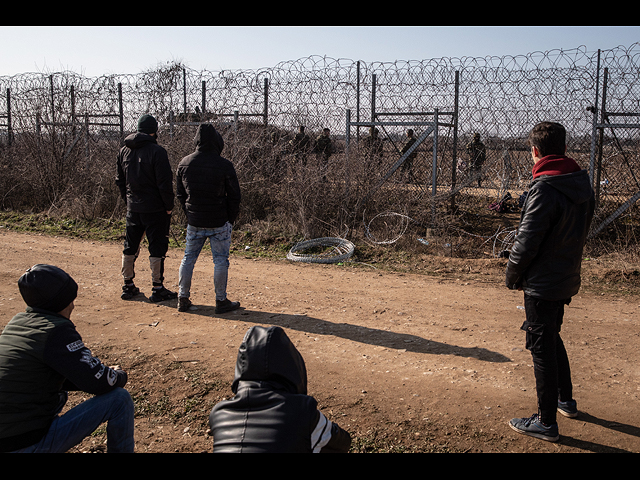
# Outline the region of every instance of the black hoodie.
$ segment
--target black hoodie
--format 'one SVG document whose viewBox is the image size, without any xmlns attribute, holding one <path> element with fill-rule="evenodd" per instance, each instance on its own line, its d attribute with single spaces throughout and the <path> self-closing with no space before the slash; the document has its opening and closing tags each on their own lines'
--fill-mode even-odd
<svg viewBox="0 0 640 480">
<path fill-rule="evenodd" d="M 317 408 L 317 401 L 307 394 L 307 375 L 304 360 L 282 328 L 275 326 L 267 327 L 255 326 L 248 330 L 239 349 L 232 388 L 236 397 L 218 403 L 210 413 L 209 421 L 214 439 L 213 453 L 347 453 L 352 439 L 348 433 L 327 419 Z"/>
<path fill-rule="evenodd" d="M 158 144 L 155 137 L 141 132 L 137 132 L 128 136 L 125 140 L 125 145 L 120 151 L 117 158 L 117 165 L 116 184 L 120 190 L 121 196 L 126 202 L 129 212 L 152 213 L 172 210 L 174 205 L 173 176 L 166 150 Z"/>
<path fill-rule="evenodd" d="M 189 224 L 195 227 L 210 228 L 217 228 L 223 226 L 227 222 L 233 224 L 238 216 L 241 194 L 238 179 L 234 168 L 231 162 L 221 156 L 224 145 L 223 138 L 211 124 L 204 123 L 199 126 L 195 137 L 196 149 L 193 153 L 183 158 L 179 163 L 176 174 L 176 195 L 184 210 Z"/>
</svg>

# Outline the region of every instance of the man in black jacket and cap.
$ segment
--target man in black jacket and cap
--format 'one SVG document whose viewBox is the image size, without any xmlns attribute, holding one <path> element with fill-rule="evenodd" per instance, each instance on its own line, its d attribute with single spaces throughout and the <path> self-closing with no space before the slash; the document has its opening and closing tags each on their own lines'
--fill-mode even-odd
<svg viewBox="0 0 640 480">
<path fill-rule="evenodd" d="M 92 355 L 70 319 L 78 289 L 74 279 L 57 266 L 38 264 L 28 269 L 18 280 L 19 291 L 27 306 L 24 312 L 17 313 L 6 326 L 0 336 L 0 452 L 45 453 L 64 453 L 93 433 L 101 423 L 107 422 L 107 448 L 110 453 L 132 453 L 134 449 L 134 405 L 130 395 L 124 388 L 128 378 L 126 372 L 118 367 L 108 367 Z M 60 415 L 68 397 L 67 392 L 73 390 L 86 392 L 94 396 Z"/>
<path fill-rule="evenodd" d="M 221 156 L 224 145 L 223 138 L 210 123 L 203 123 L 198 128 L 195 138 L 196 150 L 182 159 L 178 166 L 176 174 L 176 195 L 184 210 L 188 221 L 185 252 L 179 270 L 178 311 L 187 311 L 191 306 L 190 291 L 194 266 L 205 242 L 209 239 L 214 265 L 214 284 L 216 299 L 215 313 L 225 313 L 239 308 L 240 304 L 229 300 L 226 291 L 227 285 L 232 226 L 238 216 L 241 197 L 239 183 L 233 164 Z"/>
<path fill-rule="evenodd" d="M 129 300 L 141 292 L 133 282 L 135 275 L 135 262 L 138 256 L 142 239 L 147 235 L 152 281 L 152 294 L 149 300 L 156 302 L 176 298 L 177 294 L 164 288 L 164 260 L 168 250 L 171 213 L 174 205 L 173 176 L 166 150 L 157 143 L 158 123 L 152 115 L 144 114 L 138 120 L 137 132 L 128 136 L 117 158 L 117 168 L 116 183 L 120 190 L 121 196 L 127 205 L 126 232 L 122 260 L 122 272 L 124 283 L 121 299 Z"/>
<path fill-rule="evenodd" d="M 583 249 L 593 216 L 595 203 L 589 175 L 574 160 L 566 156 L 566 131 L 562 125 L 552 122 L 543 122 L 536 125 L 530 133 L 529 140 L 534 166 L 532 170 L 533 178 L 522 211 L 516 239 L 510 253 L 506 271 L 506 284 L 509 289 L 523 290 L 526 319 L 521 328 L 526 332 L 526 347 L 532 354 L 538 401 L 538 412 L 529 418 L 513 418 L 508 424 L 518 432 L 549 441 L 559 440 L 556 412 L 568 417 L 578 416 L 577 405 L 573 397 L 570 367 L 567 353 L 559 333 L 563 321 L 564 307 L 578 291 L 581 283 L 580 273 Z"/>
</svg>

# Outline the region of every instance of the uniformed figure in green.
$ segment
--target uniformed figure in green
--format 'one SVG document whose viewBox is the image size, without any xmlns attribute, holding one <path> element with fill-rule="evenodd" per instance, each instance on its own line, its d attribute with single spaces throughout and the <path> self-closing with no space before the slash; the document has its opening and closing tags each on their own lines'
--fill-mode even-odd
<svg viewBox="0 0 640 480">
<path fill-rule="evenodd" d="M 469 157 L 470 178 L 477 178 L 478 187 L 481 187 L 482 176 L 482 172 L 481 174 L 482 167 L 486 160 L 486 152 L 485 145 L 481 142 L 479 133 L 475 133 L 472 141 L 467 145 L 466 150 Z"/>
<path fill-rule="evenodd" d="M 363 152 L 366 158 L 373 162 L 377 165 L 381 161 L 383 153 L 383 141 L 378 135 L 379 132 L 377 128 L 371 126 L 369 135 L 362 139 Z"/>
<path fill-rule="evenodd" d="M 334 152 L 334 148 L 333 143 L 330 137 L 330 128 L 324 128 L 322 134 L 316 138 L 314 149 L 314 151 L 321 159 L 320 167 L 322 171 L 322 176 L 323 180 L 326 180 L 327 171 L 328 167 L 328 162 L 329 158 Z"/>
<path fill-rule="evenodd" d="M 330 128 L 324 128 L 322 134 L 317 137 L 315 144 L 315 151 L 320 155 L 326 165 L 329 158 L 333 153 L 333 143 L 330 137 Z"/>
<path fill-rule="evenodd" d="M 305 132 L 305 127 L 300 125 L 299 131 L 295 136 L 290 142 L 291 149 L 295 156 L 297 160 L 301 161 L 303 165 L 306 165 L 307 154 L 309 153 L 311 141 L 309 137 Z"/>
</svg>

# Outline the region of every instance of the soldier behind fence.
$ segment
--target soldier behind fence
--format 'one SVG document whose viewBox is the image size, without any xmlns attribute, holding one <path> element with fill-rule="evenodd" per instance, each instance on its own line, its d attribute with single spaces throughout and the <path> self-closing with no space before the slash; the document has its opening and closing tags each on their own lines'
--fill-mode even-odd
<svg viewBox="0 0 640 480">
<path fill-rule="evenodd" d="M 466 150 L 469 157 L 470 178 L 475 178 L 479 187 L 481 186 L 482 178 L 482 168 L 486 160 L 486 150 L 485 145 L 481 142 L 479 133 L 475 133 L 472 141 L 466 146 Z"/>
<path fill-rule="evenodd" d="M 382 158 L 383 152 L 383 142 L 380 138 L 378 129 L 374 127 L 370 127 L 370 134 L 362 140 L 362 147 L 365 158 L 373 162 L 377 167 Z"/>
<path fill-rule="evenodd" d="M 322 134 L 316 138 L 314 151 L 320 155 L 325 165 L 327 164 L 329 157 L 333 154 L 334 150 L 333 143 L 330 137 L 330 128 L 324 128 Z"/>
<path fill-rule="evenodd" d="M 305 132 L 305 127 L 300 125 L 298 133 L 295 136 L 290 142 L 291 149 L 297 160 L 302 162 L 303 165 L 306 165 L 306 159 L 311 147 L 311 141 L 309 136 Z"/>
<path fill-rule="evenodd" d="M 326 179 L 326 173 L 328 165 L 328 161 L 330 157 L 334 152 L 334 148 L 333 143 L 330 137 L 330 128 L 324 128 L 322 134 L 316 138 L 315 142 L 314 151 L 321 159 L 321 167 L 323 175 L 323 179 Z"/>
</svg>

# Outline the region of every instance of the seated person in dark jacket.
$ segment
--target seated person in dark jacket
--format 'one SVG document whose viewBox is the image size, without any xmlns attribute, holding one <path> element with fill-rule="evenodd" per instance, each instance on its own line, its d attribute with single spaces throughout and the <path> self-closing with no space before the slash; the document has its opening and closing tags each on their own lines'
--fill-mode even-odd
<svg viewBox="0 0 640 480">
<path fill-rule="evenodd" d="M 529 137 L 534 166 L 532 170 L 533 178 L 523 207 L 515 241 L 510 253 L 506 271 L 507 288 L 523 290 L 526 319 L 521 328 L 526 332 L 526 347 L 532 354 L 537 394 L 538 412 L 529 418 L 513 418 L 509 424 L 515 431 L 549 441 L 559 440 L 556 412 L 569 417 L 577 416 L 576 402 L 573 398 L 571 375 L 567 353 L 559 333 L 563 321 L 564 307 L 579 290 L 582 253 L 593 215 L 595 202 L 588 173 L 572 159 L 566 156 L 566 131 L 562 125 L 544 121 L 534 127 Z"/>
<path fill-rule="evenodd" d="M 336 424 L 330 421 L 318 410 L 316 400 L 307 394 L 307 376 L 304 360 L 281 327 L 274 326 L 268 327 L 254 326 L 248 330 L 239 349 L 232 388 L 236 397 L 218 403 L 211 411 L 209 420 L 214 440 L 213 453 L 347 453 L 351 443 L 351 435 Z"/>
<path fill-rule="evenodd" d="M 20 292 L 27 306 L 26 311 L 14 316 L 0 336 L 0 452 L 49 453 L 64 453 L 93 433 L 101 423 L 107 422 L 107 451 L 111 453 L 132 453 L 134 449 L 134 406 L 130 394 L 123 388 L 127 381 L 127 373 L 118 367 L 107 367 L 94 357 L 82 340 L 70 318 L 78 288 L 76 282 L 60 268 L 48 265 L 34 265 L 18 281 Z M 67 400 L 67 391 L 79 390 L 96 395 L 59 416 Z"/>
</svg>

